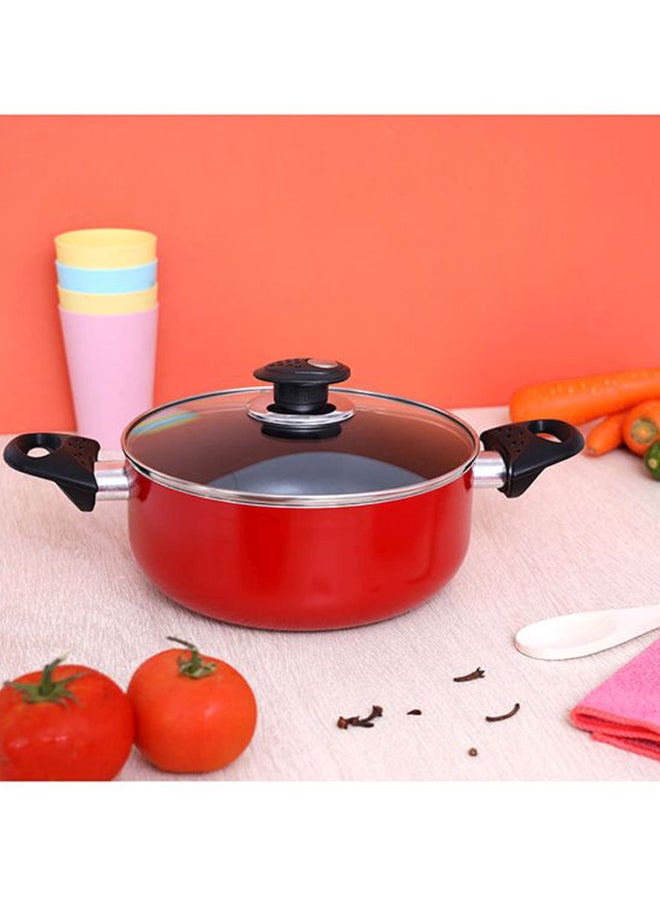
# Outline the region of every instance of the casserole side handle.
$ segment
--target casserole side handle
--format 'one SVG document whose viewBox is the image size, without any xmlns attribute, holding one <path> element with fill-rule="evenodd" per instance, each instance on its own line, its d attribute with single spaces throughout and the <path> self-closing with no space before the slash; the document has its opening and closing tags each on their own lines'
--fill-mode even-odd
<svg viewBox="0 0 660 900">
<path fill-rule="evenodd" d="M 4 460 L 11 467 L 21 472 L 55 482 L 73 503 L 82 511 L 90 511 L 94 508 L 98 486 L 94 473 L 94 467 L 101 445 L 95 440 L 68 434 L 50 433 L 30 433 L 19 435 L 8 443 L 4 451 Z M 38 448 L 46 451 L 45 455 L 31 455 L 31 451 Z"/>
<path fill-rule="evenodd" d="M 518 497 L 526 490 L 543 470 L 549 466 L 565 460 L 581 452 L 584 446 L 584 439 L 578 429 L 565 421 L 553 419 L 536 419 L 500 426 L 483 432 L 480 437 L 485 449 L 499 452 L 506 464 L 506 481 L 499 490 L 510 498 Z M 557 440 L 549 440 L 540 435 L 550 435 Z"/>
</svg>

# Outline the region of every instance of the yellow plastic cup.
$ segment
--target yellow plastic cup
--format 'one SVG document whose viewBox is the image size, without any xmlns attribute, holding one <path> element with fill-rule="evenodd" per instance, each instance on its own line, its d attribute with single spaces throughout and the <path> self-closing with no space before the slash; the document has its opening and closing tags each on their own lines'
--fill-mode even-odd
<svg viewBox="0 0 660 900">
<path fill-rule="evenodd" d="M 54 238 L 57 259 L 61 264 L 81 268 L 104 269 L 124 268 L 140 266 L 148 263 L 156 258 L 156 236 L 150 232 L 130 229 L 106 228 L 102 229 L 86 229 L 62 233 Z"/>
<path fill-rule="evenodd" d="M 114 314 L 122 314 L 145 311 L 157 306 L 157 285 L 139 292 L 115 294 L 94 294 L 71 291 L 58 286 L 58 291 L 61 308 L 71 312 L 103 315 Z"/>
</svg>

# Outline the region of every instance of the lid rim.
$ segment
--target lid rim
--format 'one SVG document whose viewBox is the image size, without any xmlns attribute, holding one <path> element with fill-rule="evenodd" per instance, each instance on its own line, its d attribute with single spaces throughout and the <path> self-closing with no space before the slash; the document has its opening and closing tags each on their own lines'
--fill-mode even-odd
<svg viewBox="0 0 660 900">
<path fill-rule="evenodd" d="M 130 422 L 123 431 L 121 439 L 122 453 L 137 471 L 149 480 L 164 487 L 201 498 L 243 505 L 282 508 L 331 508 L 370 505 L 404 499 L 432 491 L 458 480 L 472 468 L 479 452 L 479 437 L 471 425 L 449 411 L 420 402 L 384 393 L 348 388 L 334 388 L 333 392 L 357 395 L 397 402 L 429 411 L 458 425 L 469 435 L 473 443 L 472 453 L 461 465 L 437 477 L 423 480 L 412 485 L 378 491 L 367 491 L 348 494 L 318 494 L 296 495 L 253 494 L 243 491 L 234 491 L 184 480 L 150 468 L 131 455 L 127 448 L 127 441 L 133 429 L 149 416 L 181 404 L 207 398 L 258 392 L 270 393 L 272 388 L 257 386 L 215 391 L 178 399 L 146 411 Z"/>
</svg>

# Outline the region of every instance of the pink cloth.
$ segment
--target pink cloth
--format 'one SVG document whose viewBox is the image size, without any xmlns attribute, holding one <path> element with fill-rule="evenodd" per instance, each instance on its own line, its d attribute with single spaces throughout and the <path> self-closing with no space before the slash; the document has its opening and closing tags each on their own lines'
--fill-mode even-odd
<svg viewBox="0 0 660 900">
<path fill-rule="evenodd" d="M 640 654 L 620 668 L 572 709 L 569 715 L 572 724 L 591 733 L 592 738 L 660 761 L 660 640 L 657 640 Z"/>
</svg>

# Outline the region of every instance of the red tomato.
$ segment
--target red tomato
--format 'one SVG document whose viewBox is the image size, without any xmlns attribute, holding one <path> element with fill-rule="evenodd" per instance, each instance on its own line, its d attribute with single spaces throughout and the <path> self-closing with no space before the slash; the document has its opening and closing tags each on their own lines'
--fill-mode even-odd
<svg viewBox="0 0 660 900">
<path fill-rule="evenodd" d="M 194 645 L 182 641 L 191 651 L 166 650 L 146 660 L 134 673 L 127 690 L 135 712 L 136 724 L 135 744 L 150 763 L 162 770 L 179 773 L 204 773 L 222 768 L 238 757 L 250 743 L 256 727 L 257 707 L 253 692 L 244 677 L 226 662 L 210 657 L 201 657 Z"/>
<path fill-rule="evenodd" d="M 51 781 L 66 781 L 111 780 L 120 772 L 130 753 L 134 735 L 134 718 L 130 701 L 118 685 L 105 675 L 91 668 L 75 665 L 60 665 L 61 660 L 56 660 L 41 671 L 24 675 L 0 689 L 0 780 Z"/>
</svg>

